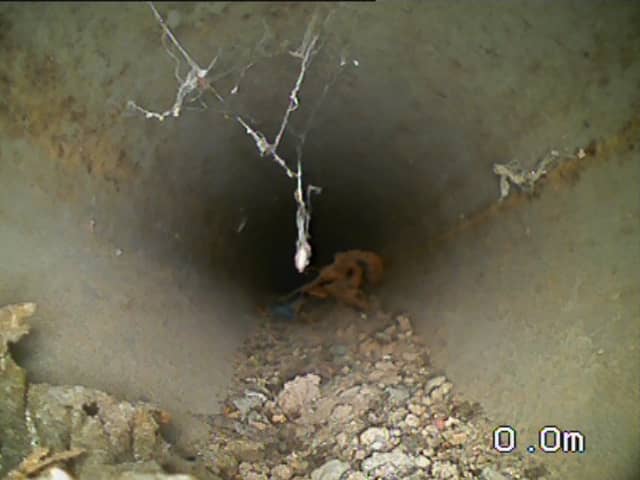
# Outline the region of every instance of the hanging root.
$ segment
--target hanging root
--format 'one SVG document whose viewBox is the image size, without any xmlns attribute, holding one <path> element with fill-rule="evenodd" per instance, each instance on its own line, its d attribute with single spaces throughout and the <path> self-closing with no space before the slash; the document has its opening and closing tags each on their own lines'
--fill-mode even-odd
<svg viewBox="0 0 640 480">
<path fill-rule="evenodd" d="M 295 58 L 300 60 L 300 67 L 298 75 L 289 95 L 289 101 L 278 131 L 272 143 L 263 133 L 253 128 L 246 119 L 237 114 L 231 115 L 253 140 L 261 157 L 268 157 L 284 170 L 288 177 L 296 180 L 294 199 L 297 205 L 296 218 L 297 237 L 294 264 L 297 271 L 303 273 L 309 264 L 312 253 L 309 230 L 311 215 L 310 197 L 312 193 L 320 193 L 322 188 L 308 184 L 304 195 L 303 171 L 301 158 L 303 145 L 320 102 L 313 109 L 306 130 L 297 136 L 299 140 L 297 148 L 297 171 L 292 170 L 277 151 L 289 126 L 290 117 L 300 106 L 299 95 L 304 79 L 313 58 L 320 49 L 319 36 L 315 29 L 316 18 L 314 14 L 307 28 L 302 41 L 298 49 L 288 52 Z M 167 53 L 175 60 L 175 76 L 179 84 L 174 103 L 170 108 L 162 112 L 157 112 L 146 109 L 130 100 L 127 104 L 130 110 L 141 113 L 148 119 L 164 120 L 168 117 L 179 117 L 185 104 L 200 99 L 204 92 L 211 91 L 222 104 L 225 100 L 215 88 L 212 80 L 207 78 L 216 64 L 220 51 L 210 62 L 206 68 L 202 67 L 192 58 L 173 33 L 152 2 L 148 2 L 150 7 L 163 32 L 163 45 L 167 38 L 178 54 L 173 53 L 170 48 L 166 46 Z M 181 59 L 190 67 L 184 79 L 180 75 Z M 325 86 L 320 101 L 324 98 L 327 92 L 337 78 L 337 73 L 331 82 Z M 252 62 L 241 70 L 241 78 L 254 63 Z M 237 83 L 231 91 L 231 95 L 235 95 L 239 89 Z M 341 57 L 339 68 L 347 64 L 345 58 Z M 201 101 L 201 105 L 206 109 L 206 104 Z M 358 62 L 354 60 L 353 64 L 357 66 Z"/>
</svg>

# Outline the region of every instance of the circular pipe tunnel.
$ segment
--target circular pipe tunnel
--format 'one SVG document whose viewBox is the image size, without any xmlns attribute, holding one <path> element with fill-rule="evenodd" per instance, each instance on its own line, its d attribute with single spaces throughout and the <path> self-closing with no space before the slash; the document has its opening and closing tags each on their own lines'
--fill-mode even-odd
<svg viewBox="0 0 640 480">
<path fill-rule="evenodd" d="M 295 184 L 272 160 L 259 156 L 254 143 L 229 112 L 240 114 L 271 139 L 277 131 L 301 63 L 286 52 L 297 48 L 314 13 L 320 20 L 322 47 L 308 69 L 280 154 L 294 167 L 299 134 L 306 133 L 302 159 L 305 181 L 324 190 L 312 198 L 311 242 L 315 267 L 330 262 L 335 252 L 355 248 L 379 251 L 390 268 L 378 293 L 384 306 L 411 311 L 441 363 L 493 408 L 509 419 L 525 413 L 542 422 L 541 406 L 523 412 L 506 409 L 508 385 L 520 384 L 500 373 L 508 358 L 499 356 L 477 371 L 474 352 L 497 349 L 496 337 L 513 346 L 512 332 L 547 292 L 565 290 L 569 302 L 599 273 L 576 257 L 570 265 L 543 254 L 564 256 L 557 243 L 574 237 L 567 254 L 589 256 L 589 234 L 603 226 L 584 212 L 608 214 L 595 192 L 607 192 L 607 202 L 621 205 L 620 222 L 639 211 L 631 182 L 638 177 L 637 160 L 585 175 L 578 184 L 564 180 L 544 190 L 538 199 L 518 203 L 444 243 L 433 240 L 495 204 L 500 190 L 491 166 L 517 158 L 528 169 L 551 147 L 571 153 L 593 141 L 620 135 L 637 105 L 640 68 L 634 54 L 640 44 L 636 23 L 640 10 L 632 3 L 559 2 L 550 17 L 545 5 L 520 2 L 465 5 L 448 2 L 353 4 L 262 4 L 219 2 L 208 4 L 157 4 L 184 48 L 203 66 L 220 53 L 210 79 L 222 93 L 238 88 L 222 105 L 208 91 L 178 117 L 159 122 L 125 109 L 129 99 L 151 110 L 164 110 L 175 101 L 174 59 L 167 55 L 157 21 L 145 4 L 49 4 L 37 9 L 6 4 L 0 11 L 0 43 L 6 59 L 1 68 L 0 151 L 3 279 L 0 289 L 2 302 L 35 301 L 40 306 L 32 334 L 14 349 L 34 381 L 86 384 L 128 398 L 148 397 L 177 411 L 215 412 L 231 377 L 233 352 L 259 322 L 255 307 L 307 280 L 295 272 Z M 638 318 L 631 304 L 624 304 L 625 286 L 635 280 L 632 257 L 638 230 L 597 239 L 618 253 L 616 280 L 623 301 L 621 318 Z M 604 343 L 637 333 L 632 325 L 622 324 Z M 553 338 L 577 337 L 570 322 Z M 504 386 L 503 394 L 483 390 L 482 382 Z M 625 386 L 637 364 L 616 381 Z M 495 328 L 500 334 L 489 340 L 480 333 Z M 566 302 L 558 310 L 570 315 Z M 506 324 L 492 325 L 498 315 Z"/>
</svg>

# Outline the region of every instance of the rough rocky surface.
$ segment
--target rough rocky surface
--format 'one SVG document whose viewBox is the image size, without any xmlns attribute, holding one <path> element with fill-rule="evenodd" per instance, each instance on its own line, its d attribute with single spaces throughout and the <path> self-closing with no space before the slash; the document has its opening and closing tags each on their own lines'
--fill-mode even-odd
<svg viewBox="0 0 640 480">
<path fill-rule="evenodd" d="M 170 423 L 169 414 L 148 404 L 121 402 L 102 392 L 84 388 L 38 384 L 28 385 L 19 367 L 3 370 L 0 381 L 5 389 L 14 384 L 16 402 L 3 402 L 5 425 L 23 426 L 22 439 L 13 444 L 4 440 L 2 444 L 22 446 L 23 461 L 9 473 L 9 478 L 70 479 L 203 479 L 291 480 L 430 479 L 445 480 L 468 479 L 499 480 L 543 478 L 548 472 L 530 458 L 499 454 L 491 448 L 493 426 L 477 405 L 459 397 L 446 375 L 431 368 L 426 347 L 413 334 L 410 318 L 378 312 L 366 315 L 333 305 L 319 305 L 297 323 L 265 320 L 257 333 L 248 340 L 237 358 L 237 379 L 221 415 L 199 417 L 207 433 L 185 445 L 170 446 L 160 435 L 161 426 Z M 6 350 L 2 358 L 5 366 L 11 357 Z M 18 339 L 20 335 L 3 334 L 2 338 Z"/>
<path fill-rule="evenodd" d="M 170 421 L 169 414 L 143 401 L 135 404 L 118 400 L 103 392 L 78 386 L 58 386 L 28 383 L 26 372 L 15 363 L 10 354 L 9 343 L 15 343 L 30 330 L 27 319 L 36 312 L 36 305 L 31 302 L 0 307 L 0 477 L 12 480 L 25 480 L 29 478 L 65 480 L 74 477 L 60 465 L 70 468 L 76 478 L 102 480 L 112 479 L 147 480 L 161 479 L 186 480 L 193 477 L 186 475 L 168 475 L 161 465 L 171 461 L 170 445 L 160 436 L 160 427 Z"/>
<path fill-rule="evenodd" d="M 35 313 L 36 307 L 33 303 L 25 303 L 3 306 L 0 310 L 0 477 L 4 472 L 3 465 L 12 465 L 18 462 L 26 453 L 29 447 L 27 428 L 24 421 L 25 401 L 27 385 L 26 372 L 15 363 L 8 351 L 9 343 L 15 343 L 24 335 L 28 333 L 29 329 L 26 319 Z"/>
</svg>

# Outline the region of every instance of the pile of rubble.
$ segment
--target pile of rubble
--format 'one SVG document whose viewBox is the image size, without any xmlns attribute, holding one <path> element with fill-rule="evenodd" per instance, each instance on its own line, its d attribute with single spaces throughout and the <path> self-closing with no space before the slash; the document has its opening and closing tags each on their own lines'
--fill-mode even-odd
<svg viewBox="0 0 640 480">
<path fill-rule="evenodd" d="M 548 474 L 544 468 L 517 454 L 499 454 L 492 447 L 494 425 L 484 418 L 478 405 L 464 400 L 455 393 L 451 381 L 431 368 L 426 347 L 414 336 L 410 319 L 402 315 L 394 317 L 380 312 L 366 316 L 338 306 L 328 306 L 315 310 L 307 323 L 265 321 L 257 335 L 248 341 L 237 366 L 238 380 L 223 415 L 209 418 L 212 436 L 197 453 L 220 477 L 253 480 L 269 480 L 452 479 L 476 478 L 486 480 L 539 479 Z"/>
<path fill-rule="evenodd" d="M 0 478 L 19 480 L 34 478 L 41 480 L 71 480 L 71 474 L 63 467 L 72 466 L 73 473 L 79 478 L 102 480 L 113 479 L 145 480 L 162 479 L 187 480 L 188 476 L 166 476 L 164 466 L 173 456 L 170 445 L 160 435 L 161 425 L 171 422 L 168 414 L 150 404 L 142 402 L 132 403 L 120 401 L 102 392 L 78 386 L 58 386 L 29 383 L 25 371 L 14 362 L 7 344 L 16 342 L 31 330 L 26 320 L 37 310 L 34 303 L 6 305 L 0 309 Z"/>
<path fill-rule="evenodd" d="M 206 433 L 178 451 L 163 440 L 158 429 L 170 420 L 167 414 L 146 404 L 119 402 L 105 394 L 79 387 L 27 386 L 23 376 L 13 383 L 24 387 L 15 398 L 26 398 L 27 405 L 14 405 L 15 427 L 24 429 L 22 441 L 29 440 L 32 453 L 10 473 L 10 478 L 68 479 L 85 478 L 144 480 L 231 479 L 255 480 L 468 479 L 496 480 L 545 478 L 549 471 L 519 454 L 499 454 L 491 447 L 494 425 L 482 414 L 478 404 L 470 403 L 458 395 L 449 380 L 430 366 L 427 349 L 414 334 L 408 316 L 393 316 L 380 312 L 364 315 L 343 307 L 323 304 L 311 312 L 307 322 L 286 322 L 267 319 L 238 355 L 235 383 L 222 414 L 197 417 L 206 427 Z M 1 344 L 18 339 L 28 328 L 5 328 L 5 332 L 14 331 L 13 337 L 3 336 Z M 7 362 L 12 361 L 5 350 L 0 378 L 7 382 Z M 0 421 L 7 426 L 9 417 L 0 415 Z"/>
</svg>

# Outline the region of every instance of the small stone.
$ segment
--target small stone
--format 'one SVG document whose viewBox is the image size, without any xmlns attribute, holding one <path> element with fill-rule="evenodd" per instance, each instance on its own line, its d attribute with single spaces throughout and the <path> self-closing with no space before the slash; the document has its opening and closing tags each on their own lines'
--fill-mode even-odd
<svg viewBox="0 0 640 480">
<path fill-rule="evenodd" d="M 425 412 L 426 411 L 426 407 L 422 405 L 414 403 L 410 403 L 408 406 L 409 411 L 414 414 L 418 416 L 422 416 Z"/>
<path fill-rule="evenodd" d="M 433 425 L 438 431 L 442 431 L 446 429 L 447 425 L 446 420 L 445 420 L 441 418 L 435 418 L 433 421 Z"/>
<path fill-rule="evenodd" d="M 413 467 L 413 461 L 409 456 L 397 449 L 389 453 L 375 453 L 371 456 L 363 460 L 361 469 L 366 474 L 382 467 L 385 467 L 395 474 L 407 474 Z"/>
<path fill-rule="evenodd" d="M 402 355 L 402 359 L 407 362 L 411 362 L 409 363 L 416 362 L 419 358 L 419 354 L 414 352 L 404 352 Z"/>
<path fill-rule="evenodd" d="M 358 471 L 352 471 L 347 475 L 346 480 L 367 480 L 367 478 L 362 472 Z"/>
<path fill-rule="evenodd" d="M 290 467 L 293 469 L 294 473 L 299 474 L 304 474 L 308 470 L 309 466 L 308 462 L 294 453 L 287 457 L 288 462 Z"/>
<path fill-rule="evenodd" d="M 274 414 L 271 419 L 272 423 L 278 424 L 285 423 L 287 420 L 285 415 L 281 414 Z"/>
<path fill-rule="evenodd" d="M 397 424 L 404 419 L 408 412 L 405 408 L 402 407 L 395 410 L 389 415 L 389 422 L 393 424 Z"/>
<path fill-rule="evenodd" d="M 347 447 L 349 442 L 347 434 L 344 432 L 340 432 L 336 437 L 336 444 L 337 444 L 339 448 L 343 449 Z"/>
<path fill-rule="evenodd" d="M 278 396 L 278 404 L 287 416 L 299 416 L 303 408 L 309 406 L 320 394 L 319 386 L 321 378 L 315 374 L 308 374 L 303 376 L 299 376 L 288 382 L 284 385 L 283 389 Z"/>
<path fill-rule="evenodd" d="M 427 469 L 431 464 L 431 460 L 425 456 L 421 455 L 419 455 L 414 458 L 414 464 L 419 468 L 423 469 Z"/>
<path fill-rule="evenodd" d="M 462 445 L 467 442 L 468 438 L 467 434 L 463 432 L 459 432 L 451 435 L 448 440 L 452 445 L 457 446 Z"/>
<path fill-rule="evenodd" d="M 506 477 L 493 469 L 489 467 L 486 467 L 482 470 L 481 475 L 481 479 L 484 480 L 506 480 Z"/>
<path fill-rule="evenodd" d="M 271 469 L 271 480 L 289 480 L 293 475 L 292 469 L 287 465 L 281 464 L 276 466 Z"/>
<path fill-rule="evenodd" d="M 375 370 L 369 374 L 368 379 L 372 383 L 374 382 L 378 384 L 382 383 L 383 387 L 378 388 L 383 388 L 387 385 L 393 385 L 398 384 L 400 380 L 400 376 L 394 371 Z"/>
<path fill-rule="evenodd" d="M 360 461 L 367 457 L 367 452 L 363 449 L 358 449 L 355 451 L 354 458 L 355 460 Z"/>
<path fill-rule="evenodd" d="M 432 447 L 428 447 L 421 450 L 420 453 L 424 456 L 429 459 L 435 456 L 435 452 L 433 448 Z"/>
<path fill-rule="evenodd" d="M 366 416 L 367 420 L 370 424 L 377 424 L 382 423 L 383 419 L 382 415 L 380 413 L 373 411 L 369 411 Z"/>
<path fill-rule="evenodd" d="M 359 345 L 358 349 L 360 354 L 367 357 L 373 357 L 377 355 L 380 355 L 380 351 L 381 347 L 379 343 L 373 339 L 369 338 L 364 341 Z"/>
<path fill-rule="evenodd" d="M 404 421 L 406 425 L 410 428 L 416 428 L 420 426 L 420 418 L 415 415 L 411 413 L 410 413 L 405 417 Z"/>
<path fill-rule="evenodd" d="M 349 464 L 336 459 L 332 459 L 327 462 L 320 467 L 314 470 L 311 474 L 311 480 L 339 480 L 344 473 L 349 469 Z"/>
<path fill-rule="evenodd" d="M 412 330 L 412 327 L 410 319 L 406 316 L 404 315 L 400 315 L 396 318 L 397 324 L 398 322 L 398 327 L 401 332 L 406 333 Z"/>
<path fill-rule="evenodd" d="M 227 451 L 231 453 L 240 462 L 246 462 L 253 463 L 261 461 L 264 457 L 264 445 L 254 441 L 243 439 L 238 439 L 236 440 L 232 440 L 227 446 Z"/>
<path fill-rule="evenodd" d="M 378 332 L 375 334 L 375 338 L 380 342 L 383 344 L 387 344 L 391 343 L 393 339 L 390 335 L 383 331 L 382 332 Z"/>
<path fill-rule="evenodd" d="M 392 326 L 387 327 L 383 332 L 388 335 L 391 336 L 395 335 L 397 333 L 396 330 L 396 326 L 394 325 L 390 325 Z"/>
<path fill-rule="evenodd" d="M 449 462 L 440 462 L 438 461 L 433 463 L 431 470 L 432 478 L 440 480 L 451 480 L 459 478 L 458 470 L 457 466 Z"/>
<path fill-rule="evenodd" d="M 238 466 L 238 471 L 239 475 L 243 476 L 243 477 L 253 470 L 253 466 L 249 463 L 247 462 L 243 462 Z"/>
<path fill-rule="evenodd" d="M 361 386 L 354 386 L 342 392 L 340 395 L 341 400 L 348 401 L 352 400 L 355 397 L 359 394 L 361 390 Z"/>
<path fill-rule="evenodd" d="M 421 430 L 420 434 L 425 438 L 435 438 L 440 436 L 440 432 L 439 428 L 434 425 L 427 425 Z"/>
<path fill-rule="evenodd" d="M 424 390 L 427 395 L 431 393 L 431 391 L 438 387 L 446 382 L 446 377 L 442 376 L 438 376 L 429 380 L 425 385 Z"/>
<path fill-rule="evenodd" d="M 386 450 L 389 446 L 390 435 L 388 430 L 386 428 L 374 427 L 369 428 L 360 435 L 360 442 L 371 450 L 376 451 Z"/>
<path fill-rule="evenodd" d="M 441 385 L 432 391 L 430 395 L 432 402 L 442 402 L 452 390 L 452 383 L 446 382 Z"/>
<path fill-rule="evenodd" d="M 267 424 L 261 422 L 257 422 L 249 421 L 249 425 L 257 430 L 262 431 L 266 430 L 268 426 Z"/>
<path fill-rule="evenodd" d="M 257 408 L 263 405 L 267 399 L 265 395 L 258 392 L 246 391 L 244 397 L 239 399 L 234 400 L 233 403 L 236 408 L 240 413 L 243 418 L 253 409 Z"/>
<path fill-rule="evenodd" d="M 381 346 L 380 351 L 381 355 L 390 355 L 394 353 L 396 349 L 396 345 L 393 343 L 388 343 L 390 344 L 383 345 Z"/>
<path fill-rule="evenodd" d="M 395 387 L 391 386 L 386 389 L 386 393 L 388 394 L 388 400 L 392 403 L 398 404 L 403 403 L 408 399 L 410 395 L 408 390 L 403 387 Z"/>
<path fill-rule="evenodd" d="M 331 417 L 333 422 L 339 423 L 343 423 L 349 419 L 353 412 L 353 407 L 350 405 L 337 405 L 333 410 Z"/>
<path fill-rule="evenodd" d="M 449 416 L 445 421 L 445 425 L 447 428 L 451 428 L 452 427 L 460 424 L 460 420 L 455 417 L 451 416 Z"/>
<path fill-rule="evenodd" d="M 387 371 L 393 370 L 396 368 L 393 362 L 391 361 L 386 360 L 384 361 L 379 361 L 374 364 L 374 368 L 378 370 Z"/>
</svg>

